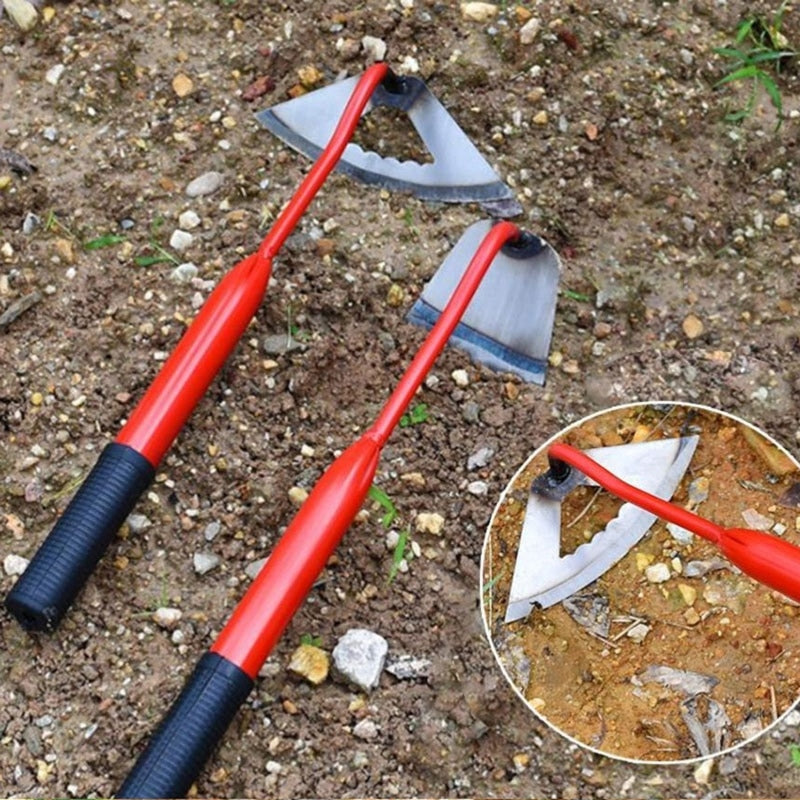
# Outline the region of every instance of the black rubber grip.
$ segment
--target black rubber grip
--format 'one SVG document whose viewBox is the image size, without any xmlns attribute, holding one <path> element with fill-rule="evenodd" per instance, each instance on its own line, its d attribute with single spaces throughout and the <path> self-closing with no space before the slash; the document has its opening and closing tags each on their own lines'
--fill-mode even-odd
<svg viewBox="0 0 800 800">
<path fill-rule="evenodd" d="M 100 457 L 56 524 L 6 598 L 6 607 L 22 626 L 30 630 L 54 630 L 81 589 L 116 533 L 142 493 L 154 478 L 155 469 L 146 458 L 127 445 L 112 443 L 105 447 Z"/>
<path fill-rule="evenodd" d="M 239 667 L 218 654 L 208 653 L 202 657 L 185 686 L 116 795 L 117 798 L 173 798 L 184 797 L 254 685 L 254 681 Z"/>
</svg>

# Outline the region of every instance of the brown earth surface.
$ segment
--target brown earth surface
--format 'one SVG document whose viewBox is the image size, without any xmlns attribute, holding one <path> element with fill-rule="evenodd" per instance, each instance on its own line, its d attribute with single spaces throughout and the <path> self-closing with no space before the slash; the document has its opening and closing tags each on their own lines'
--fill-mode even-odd
<svg viewBox="0 0 800 800">
<path fill-rule="evenodd" d="M 444 352 L 420 396 L 430 418 L 394 433 L 375 482 L 389 495 L 422 554 L 390 583 L 392 556 L 376 507 L 348 533 L 326 575 L 288 628 L 251 696 L 194 787 L 200 796 L 790 797 L 800 795 L 800 771 L 792 762 L 798 717 L 703 771 L 691 766 L 634 765 L 596 755 L 551 731 L 530 713 L 503 678 L 483 632 L 479 605 L 480 549 L 495 500 L 528 454 L 571 421 L 618 402 L 645 399 L 700 401 L 751 420 L 796 453 L 800 434 L 798 352 L 800 180 L 797 163 L 800 98 L 796 61 L 778 77 L 786 118 L 779 130 L 771 103 L 759 94 L 753 116 L 734 128 L 723 117 L 748 100 L 748 86 L 714 87 L 729 66 L 713 49 L 730 43 L 742 17 L 776 11 L 767 3 L 554 2 L 498 5 L 493 20 L 468 21 L 454 2 L 154 2 L 126 0 L 120 3 L 55 3 L 47 21 L 25 36 L 6 18 L 0 19 L 0 145 L 27 157 L 39 170 L 26 178 L 0 168 L 0 313 L 36 291 L 42 298 L 0 334 L 0 555 L 30 558 L 105 444 L 112 439 L 214 283 L 258 242 L 309 166 L 254 122 L 253 111 L 286 99 L 304 67 L 316 67 L 319 86 L 365 69 L 364 35 L 384 40 L 389 60 L 399 72 L 416 70 L 521 200 L 523 225 L 547 238 L 562 256 L 563 272 L 547 387 L 543 389 L 473 364 L 457 349 Z M 424 336 L 403 315 L 466 226 L 484 216 L 480 208 L 430 204 L 333 176 L 279 256 L 266 300 L 240 345 L 159 468 L 157 479 L 136 510 L 152 524 L 125 527 L 56 634 L 26 635 L 7 614 L 0 617 L 0 794 L 30 797 L 108 795 L 118 787 L 155 725 L 247 586 L 246 567 L 267 554 L 294 511 L 288 490 L 309 486 L 370 421 Z M 313 688 L 287 673 L 288 659 L 303 635 L 316 636 L 328 652 L 350 627 L 367 627 L 388 639 L 390 656 L 411 655 L 431 661 L 429 676 L 406 682 L 385 674 L 366 699 L 331 679 Z M 387 154 L 409 153 L 408 136 L 386 122 L 358 134 Z M 179 255 L 168 245 L 181 213 L 189 208 L 201 218 L 190 247 Z M 173 281 L 174 262 L 136 263 L 160 249 L 199 268 L 193 284 Z M 209 197 L 187 198 L 187 181 L 211 170 L 224 174 L 224 186 Z M 264 352 L 264 340 L 289 328 L 305 341 L 292 352 Z M 159 605 L 181 609 L 180 636 L 157 627 L 151 616 Z M 444 517 L 440 536 L 415 531 L 420 511 Z M 219 556 L 220 566 L 202 576 L 192 566 L 197 551 Z M 782 23 L 789 42 L 800 43 L 800 19 L 792 9 Z M 519 31 L 529 16 L 542 22 L 537 35 L 523 44 Z M 375 722 L 376 738 L 360 739 L 352 730 L 365 717 Z M 258 78 L 265 93 L 249 102 L 243 96 Z M 471 470 L 468 458 L 483 448 L 494 452 Z M 450 374 L 466 368 L 469 384 L 457 387 Z M 476 480 L 486 483 L 486 495 L 467 490 Z"/>
<path fill-rule="evenodd" d="M 800 655 L 795 647 L 798 607 L 781 595 L 731 569 L 714 544 L 695 536 L 689 543 L 673 537 L 664 522 L 657 523 L 618 563 L 580 591 L 582 616 L 577 617 L 560 604 L 533 610 L 526 619 L 504 625 L 505 608 L 531 481 L 547 469 L 546 451 L 541 452 L 513 479 L 492 520 L 484 555 L 485 614 L 501 664 L 518 690 L 547 721 L 576 740 L 603 753 L 643 761 L 677 761 L 725 751 L 763 731 L 794 705 L 800 694 L 797 673 Z M 700 438 L 689 468 L 673 497 L 673 502 L 725 527 L 747 527 L 746 518 L 772 523 L 784 540 L 800 546 L 800 536 L 794 527 L 798 511 L 779 502 L 797 480 L 797 467 L 762 437 L 756 450 L 745 437 L 745 427 L 729 417 L 688 406 L 636 406 L 604 413 L 566 432 L 562 440 L 582 449 L 695 435 Z M 619 513 L 621 501 L 595 487 L 578 487 L 562 503 L 561 557 L 565 557 L 608 525 Z M 700 692 L 660 684 L 648 677 L 661 667 L 707 675 L 711 689 Z M 656 565 L 667 566 L 668 579 L 655 575 Z M 693 577 L 691 564 L 710 571 Z M 713 725 L 712 709 L 721 721 Z M 649 568 L 658 581 L 647 578 Z M 599 631 L 609 619 L 608 631 Z"/>
</svg>

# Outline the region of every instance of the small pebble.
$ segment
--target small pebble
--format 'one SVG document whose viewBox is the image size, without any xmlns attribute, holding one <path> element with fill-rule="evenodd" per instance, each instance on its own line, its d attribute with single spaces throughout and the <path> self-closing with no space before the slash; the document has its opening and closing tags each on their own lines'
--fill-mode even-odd
<svg viewBox="0 0 800 800">
<path fill-rule="evenodd" d="M 460 10 L 463 18 L 470 21 L 485 22 L 494 18 L 498 12 L 498 6 L 494 4 L 485 2 L 465 2 L 461 4 Z"/>
<path fill-rule="evenodd" d="M 21 556 L 14 554 L 9 554 L 4 558 L 3 567 L 7 576 L 19 576 L 23 574 L 29 564 L 29 560 Z"/>
<path fill-rule="evenodd" d="M 354 726 L 352 731 L 353 735 L 360 739 L 369 740 L 377 738 L 378 734 L 378 728 L 375 722 L 367 717 L 361 720 Z"/>
<path fill-rule="evenodd" d="M 48 69 L 45 75 L 45 81 L 52 86 L 56 86 L 61 78 L 65 70 L 65 65 L 58 63 Z"/>
<path fill-rule="evenodd" d="M 441 533 L 445 520 L 440 514 L 436 513 L 421 512 L 416 516 L 415 525 L 417 531 L 423 533 L 429 533 L 437 536 Z"/>
<path fill-rule="evenodd" d="M 682 545 L 688 545 L 692 543 L 694 536 L 691 532 L 673 523 L 666 523 L 667 530 L 675 541 Z"/>
<path fill-rule="evenodd" d="M 152 522 L 145 515 L 139 514 L 131 514 L 127 519 L 127 523 L 132 533 L 139 534 L 148 528 L 152 526 Z"/>
<path fill-rule="evenodd" d="M 188 184 L 185 191 L 186 195 L 190 197 L 198 197 L 212 194 L 220 188 L 224 181 L 224 177 L 220 172 L 210 171 L 197 177 Z"/>
<path fill-rule="evenodd" d="M 189 248 L 192 244 L 194 240 L 194 236 L 192 234 L 177 228 L 172 234 L 169 241 L 170 246 L 177 251 L 181 252 Z"/>
<path fill-rule="evenodd" d="M 487 466 L 494 454 L 494 449 L 487 447 L 482 447 L 469 456 L 467 463 L 467 469 L 471 471 L 477 469 Z"/>
<path fill-rule="evenodd" d="M 244 571 L 248 578 L 254 580 L 268 559 L 266 558 L 259 559 L 252 562 L 246 566 Z"/>
<path fill-rule="evenodd" d="M 650 626 L 649 626 L 644 623 L 638 623 L 627 631 L 626 636 L 637 643 L 642 643 L 651 630 Z"/>
<path fill-rule="evenodd" d="M 315 449 L 306 443 L 301 446 L 301 455 L 305 457 L 313 457 L 315 453 Z"/>
<path fill-rule="evenodd" d="M 661 583 L 669 580 L 671 575 L 669 567 L 665 563 L 659 562 L 647 567 L 645 570 L 645 576 L 648 581 L 652 583 Z"/>
<path fill-rule="evenodd" d="M 546 110 L 542 109 L 535 114 L 532 119 L 533 123 L 540 126 L 543 126 L 547 124 L 549 120 L 549 116 Z"/>
<path fill-rule="evenodd" d="M 219 533 L 221 529 L 221 523 L 217 521 L 213 521 L 206 526 L 204 530 L 204 537 L 207 542 L 213 541 Z"/>
<path fill-rule="evenodd" d="M 325 681 L 328 675 L 330 666 L 330 659 L 327 653 L 320 648 L 309 644 L 301 644 L 292 654 L 288 669 L 295 674 L 303 678 L 313 685 L 318 685 Z"/>
<path fill-rule="evenodd" d="M 334 670 L 337 677 L 358 688 L 368 692 L 378 686 L 380 675 L 383 669 L 388 651 L 388 643 L 381 635 L 365 629 L 350 629 L 338 641 L 333 651 Z"/>
<path fill-rule="evenodd" d="M 790 227 L 791 221 L 790 216 L 786 213 L 782 213 L 775 218 L 774 224 L 776 228 L 786 228 Z"/>
<path fill-rule="evenodd" d="M 478 496 L 485 496 L 488 492 L 488 484 L 484 481 L 477 480 L 469 483 L 467 487 L 467 491 L 471 494 Z"/>
<path fill-rule="evenodd" d="M 194 87 L 193 82 L 190 77 L 183 73 L 179 73 L 172 79 L 172 89 L 179 98 L 183 98 L 187 96 L 192 92 Z"/>
<path fill-rule="evenodd" d="M 741 512 L 741 515 L 746 527 L 754 530 L 763 531 L 767 531 L 771 530 L 776 521 L 761 514 L 754 509 L 748 508 Z"/>
<path fill-rule="evenodd" d="M 173 269 L 169 274 L 169 280 L 174 283 L 181 284 L 189 284 L 199 273 L 198 267 L 193 262 L 185 262 Z"/>
<path fill-rule="evenodd" d="M 456 369 L 451 373 L 451 377 L 455 384 L 460 388 L 466 388 L 470 383 L 469 379 L 469 375 L 465 369 Z"/>
<path fill-rule="evenodd" d="M 307 498 L 309 493 L 305 488 L 298 486 L 292 486 L 288 492 L 288 496 L 293 505 L 299 507 L 304 503 Z"/>
<path fill-rule="evenodd" d="M 221 563 L 221 559 L 219 555 L 213 553 L 203 552 L 195 552 L 193 558 L 193 564 L 195 572 L 200 575 L 204 575 L 216 568 Z"/>
<path fill-rule="evenodd" d="M 701 320 L 694 314 L 689 314 L 683 321 L 682 328 L 685 335 L 690 339 L 694 339 L 701 335 L 704 330 L 704 326 Z"/>
<path fill-rule="evenodd" d="M 385 667 L 386 671 L 399 680 L 413 680 L 426 678 L 430 676 L 432 665 L 430 660 L 409 655 L 404 655 L 395 659 Z"/>
<path fill-rule="evenodd" d="M 701 762 L 694 770 L 693 775 L 696 782 L 701 785 L 708 785 L 709 783 L 714 764 L 714 759 L 710 758 Z"/>
<path fill-rule="evenodd" d="M 679 584 L 678 589 L 681 596 L 687 606 L 693 606 L 696 600 L 697 594 L 697 590 L 692 586 L 685 584 Z"/>
<path fill-rule="evenodd" d="M 31 235 L 40 224 L 41 220 L 37 215 L 31 212 L 28 212 L 23 220 L 22 231 L 25 235 Z"/>
<path fill-rule="evenodd" d="M 192 210 L 186 210 L 180 214 L 178 220 L 179 228 L 186 231 L 194 229 L 200 225 L 201 219 L 197 213 Z"/>
<path fill-rule="evenodd" d="M 541 27 L 541 23 L 539 19 L 535 17 L 531 17 L 520 29 L 519 33 L 520 43 L 524 45 L 530 45 L 537 37 Z"/>
<path fill-rule="evenodd" d="M 160 627 L 167 630 L 174 630 L 182 617 L 182 610 L 171 607 L 160 607 L 153 613 L 153 621 Z"/>
<path fill-rule="evenodd" d="M 361 40 L 361 44 L 365 54 L 370 61 L 383 61 L 385 57 L 387 49 L 386 41 L 370 35 L 365 35 Z"/>
</svg>

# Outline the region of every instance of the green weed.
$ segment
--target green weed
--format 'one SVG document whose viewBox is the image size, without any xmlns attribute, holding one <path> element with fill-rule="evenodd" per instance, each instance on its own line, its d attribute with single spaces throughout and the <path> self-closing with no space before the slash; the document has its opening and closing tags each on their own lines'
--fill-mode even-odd
<svg viewBox="0 0 800 800">
<path fill-rule="evenodd" d="M 406 414 L 403 414 L 399 422 L 399 426 L 403 428 L 423 423 L 429 419 L 429 415 L 427 409 L 427 405 L 424 403 L 418 403 L 411 408 Z"/>
<path fill-rule="evenodd" d="M 368 496 L 381 507 L 385 512 L 381 520 L 382 526 L 389 528 L 397 515 L 397 509 L 387 494 L 378 487 L 373 485 L 369 488 Z"/>
<path fill-rule="evenodd" d="M 301 645 L 308 645 L 320 648 L 322 645 L 322 641 L 321 637 L 306 633 L 301 635 L 300 640 Z"/>
<path fill-rule="evenodd" d="M 781 30 L 784 14 L 787 9 L 788 0 L 784 0 L 770 21 L 760 16 L 752 16 L 742 21 L 736 29 L 734 45 L 730 47 L 715 48 L 715 52 L 731 61 L 729 72 L 714 85 L 718 86 L 743 81 L 751 83 L 751 92 L 745 107 L 728 113 L 725 118 L 728 122 L 739 122 L 752 115 L 759 86 L 766 92 L 778 114 L 777 130 L 783 122 L 783 108 L 782 95 L 773 75 L 779 75 L 784 64 L 798 56 L 798 52 L 790 48 L 786 37 Z"/>
<path fill-rule="evenodd" d="M 407 529 L 400 533 L 392 555 L 392 563 L 387 581 L 390 585 L 399 573 L 401 564 L 405 560 L 406 564 L 414 557 L 409 538 L 410 531 Z"/>
<path fill-rule="evenodd" d="M 90 251 L 112 246 L 122 243 L 126 241 L 126 237 L 115 234 L 108 234 L 89 240 L 83 243 L 84 250 Z"/>
</svg>

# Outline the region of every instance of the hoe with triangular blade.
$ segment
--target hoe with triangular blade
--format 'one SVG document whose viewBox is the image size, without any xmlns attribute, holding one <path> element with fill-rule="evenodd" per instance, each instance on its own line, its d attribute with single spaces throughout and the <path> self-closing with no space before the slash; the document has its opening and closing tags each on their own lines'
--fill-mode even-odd
<svg viewBox="0 0 800 800">
<path fill-rule="evenodd" d="M 522 212 L 510 188 L 504 184 L 455 121 L 419 78 L 397 76 L 390 72 L 371 97 L 364 114 L 380 106 L 397 109 L 406 113 L 432 158 L 432 163 L 403 160 L 366 150 L 353 142 L 347 146 L 336 169 L 365 183 L 393 190 L 410 192 L 422 199 L 446 202 L 480 202 L 496 216 L 509 217 Z M 359 78 L 352 77 L 266 109 L 256 116 L 260 123 L 293 148 L 315 160 L 332 135 L 335 122 L 348 101 Z"/>
<path fill-rule="evenodd" d="M 624 504 L 615 518 L 589 541 L 570 554 L 561 557 L 561 502 L 571 490 L 581 484 L 598 485 L 579 472 L 573 471 L 567 479 L 555 480 L 550 472 L 541 476 L 532 483 L 521 534 L 505 619 L 507 623 L 523 618 L 535 607 L 546 608 L 567 598 L 601 576 L 626 554 L 646 534 L 657 516 L 629 503 Z M 692 436 L 596 448 L 585 451 L 592 459 L 610 471 L 659 498 L 669 499 L 675 491 L 687 469 L 700 438 Z"/>
</svg>

